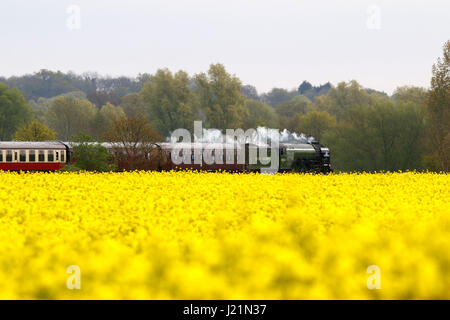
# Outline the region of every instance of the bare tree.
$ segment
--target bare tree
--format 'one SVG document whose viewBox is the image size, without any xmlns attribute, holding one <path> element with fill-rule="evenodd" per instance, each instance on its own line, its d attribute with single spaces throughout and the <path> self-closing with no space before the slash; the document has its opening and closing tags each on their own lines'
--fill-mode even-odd
<svg viewBox="0 0 450 320">
<path fill-rule="evenodd" d="M 113 145 L 113 150 L 119 169 L 126 170 L 154 170 L 161 169 L 164 159 L 163 154 L 160 148 L 156 143 L 162 139 L 153 129 L 146 119 L 141 117 L 132 117 L 124 116 L 113 122 L 109 129 L 105 133 L 104 138 Z"/>
</svg>

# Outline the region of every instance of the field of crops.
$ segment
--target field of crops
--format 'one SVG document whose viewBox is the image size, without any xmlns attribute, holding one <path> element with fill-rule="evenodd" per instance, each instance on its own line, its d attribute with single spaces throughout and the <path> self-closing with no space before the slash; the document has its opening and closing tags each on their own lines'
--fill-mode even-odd
<svg viewBox="0 0 450 320">
<path fill-rule="evenodd" d="M 258 299 L 450 298 L 450 180 L 448 175 L 404 173 L 386 174 L 299 175 L 293 174 L 278 175 L 202 173 L 136 173 L 106 174 L 22 174 L 0 173 L 0 298 L 81 299 L 85 298 L 164 299 Z M 67 268 L 72 265 L 78 266 L 81 273 L 81 289 L 69 290 Z M 374 275 L 366 273 L 369 266 L 377 270 Z"/>
</svg>

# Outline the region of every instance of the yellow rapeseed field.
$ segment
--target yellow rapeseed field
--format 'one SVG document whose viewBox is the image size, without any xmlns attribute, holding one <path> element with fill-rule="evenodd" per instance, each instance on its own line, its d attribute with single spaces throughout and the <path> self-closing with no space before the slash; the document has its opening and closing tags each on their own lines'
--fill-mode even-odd
<svg viewBox="0 0 450 320">
<path fill-rule="evenodd" d="M 383 299 L 450 298 L 450 180 L 447 174 L 427 174 L 411 173 L 312 175 L 287 174 L 273 175 L 177 172 L 134 172 L 99 174 L 88 173 L 34 174 L 0 173 L 0 298 L 5 299 L 229 299 Z M 81 273 L 81 289 L 69 290 L 67 286 L 67 267 L 77 265 Z"/>
</svg>

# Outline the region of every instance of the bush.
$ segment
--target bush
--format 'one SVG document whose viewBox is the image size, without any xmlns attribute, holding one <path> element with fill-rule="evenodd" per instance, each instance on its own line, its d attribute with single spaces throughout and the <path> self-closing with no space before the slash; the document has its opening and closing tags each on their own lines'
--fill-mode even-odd
<svg viewBox="0 0 450 320">
<path fill-rule="evenodd" d="M 63 168 L 58 171 L 63 172 L 78 172 L 83 170 L 81 169 L 74 164 L 68 164 L 63 167 Z"/>
<path fill-rule="evenodd" d="M 96 142 L 89 136 L 81 134 L 73 137 L 71 145 L 73 149 L 72 158 L 74 162 L 73 168 L 69 167 L 69 170 L 76 168 L 87 171 L 95 171 L 100 172 L 115 171 L 117 166 L 113 162 L 113 158 L 111 153 L 107 149 L 97 142 Z"/>
</svg>

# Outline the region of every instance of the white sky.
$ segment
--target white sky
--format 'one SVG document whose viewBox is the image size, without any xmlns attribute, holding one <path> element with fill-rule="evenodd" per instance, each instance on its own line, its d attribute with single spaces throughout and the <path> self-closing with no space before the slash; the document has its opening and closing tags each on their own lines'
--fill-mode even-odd
<svg viewBox="0 0 450 320">
<path fill-rule="evenodd" d="M 429 86 L 432 65 L 442 53 L 442 46 L 450 37 L 450 1 L 446 0 L 371 0 L 321 0 L 311 1 L 289 0 L 125 0 L 0 0 L 0 76 L 20 75 L 46 69 L 77 72 L 96 71 L 104 75 L 118 75 L 135 76 L 141 72 L 153 73 L 159 68 L 167 67 L 173 71 L 182 69 L 192 74 L 206 71 L 210 63 L 222 62 L 229 72 L 237 75 L 244 84 L 252 84 L 261 92 L 276 87 L 295 88 L 305 79 L 316 85 L 329 81 L 333 83 L 355 79 L 365 86 L 391 93 L 399 85 Z M 70 4 L 80 7 L 80 29 L 71 30 L 66 23 L 74 16 L 66 12 Z M 368 8 L 374 5 L 380 9 L 379 29 L 368 28 L 367 24 L 377 27 L 377 16 Z"/>
</svg>

